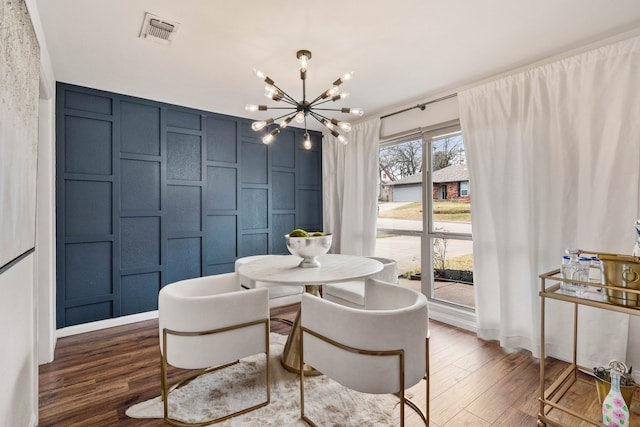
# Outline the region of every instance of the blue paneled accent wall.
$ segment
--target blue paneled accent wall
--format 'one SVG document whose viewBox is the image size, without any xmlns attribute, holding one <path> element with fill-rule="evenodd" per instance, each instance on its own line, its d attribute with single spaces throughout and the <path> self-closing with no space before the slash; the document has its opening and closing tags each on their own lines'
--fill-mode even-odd
<svg viewBox="0 0 640 427">
<path fill-rule="evenodd" d="M 268 253 L 287 253 L 283 235 L 295 228 L 322 230 L 321 135 L 312 131 L 313 149 L 302 148 L 302 130 L 288 127 L 269 145 L 263 145 L 260 135 L 250 129 L 250 120 L 176 106 L 62 83 L 58 83 L 56 121 L 57 143 L 57 328 L 157 309 L 157 293 L 162 286 L 178 280 L 232 271 L 237 257 Z"/>
</svg>

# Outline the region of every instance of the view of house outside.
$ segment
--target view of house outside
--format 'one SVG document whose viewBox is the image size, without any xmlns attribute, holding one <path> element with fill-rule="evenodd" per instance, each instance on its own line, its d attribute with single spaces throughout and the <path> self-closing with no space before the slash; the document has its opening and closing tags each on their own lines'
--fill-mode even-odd
<svg viewBox="0 0 640 427">
<path fill-rule="evenodd" d="M 399 284 L 420 290 L 422 280 L 432 280 L 429 298 L 467 307 L 474 308 L 473 283 L 473 252 L 471 236 L 471 202 L 472 194 L 462 141 L 462 134 L 433 138 L 430 142 L 432 163 L 431 191 L 425 191 L 432 199 L 423 203 L 422 150 L 422 140 L 417 140 L 380 148 L 380 190 L 376 255 L 396 259 L 400 276 Z M 431 209 L 432 230 L 426 230 L 431 246 L 429 254 L 421 254 L 421 238 L 427 227 L 423 220 L 423 209 Z M 429 256 L 434 270 L 427 275 L 421 273 L 421 256 Z"/>
</svg>

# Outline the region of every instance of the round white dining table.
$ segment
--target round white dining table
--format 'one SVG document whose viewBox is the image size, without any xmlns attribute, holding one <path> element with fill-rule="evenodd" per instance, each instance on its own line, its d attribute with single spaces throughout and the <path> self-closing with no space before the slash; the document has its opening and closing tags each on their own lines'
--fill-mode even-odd
<svg viewBox="0 0 640 427">
<path fill-rule="evenodd" d="M 359 279 L 367 277 L 382 270 L 383 266 L 379 261 L 370 258 L 359 256 L 336 254 L 328 254 L 317 257 L 321 267 L 313 268 L 302 268 L 298 266 L 302 258 L 292 255 L 273 255 L 258 259 L 240 266 L 238 272 L 243 275 L 253 280 L 295 285 L 306 284 L 319 284 Z"/>
<path fill-rule="evenodd" d="M 303 268 L 299 267 L 302 258 L 292 255 L 270 255 L 242 265 L 238 268 L 238 273 L 252 280 L 277 283 L 284 285 L 305 285 L 306 291 L 317 295 L 318 287 L 326 283 L 355 280 L 368 277 L 382 270 L 384 265 L 376 260 L 368 257 L 338 254 L 328 254 L 317 257 L 321 267 L 313 268 Z M 300 355 L 299 342 L 300 328 L 299 324 L 300 312 L 298 312 L 284 347 L 282 357 L 282 365 L 291 372 L 299 372 L 299 361 Z M 319 374 L 311 367 L 305 366 L 305 375 Z"/>
</svg>

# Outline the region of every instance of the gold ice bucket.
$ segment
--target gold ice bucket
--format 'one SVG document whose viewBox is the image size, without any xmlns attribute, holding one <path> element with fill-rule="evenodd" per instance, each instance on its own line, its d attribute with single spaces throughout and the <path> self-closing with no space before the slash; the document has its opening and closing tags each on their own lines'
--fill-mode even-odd
<svg viewBox="0 0 640 427">
<path fill-rule="evenodd" d="M 596 377 L 595 380 L 599 403 L 601 406 L 603 401 L 609 392 L 611 387 L 611 383 L 609 381 Z M 630 408 L 632 400 L 634 387 L 633 385 L 621 385 L 620 390 L 624 400 L 628 407 Z"/>
<path fill-rule="evenodd" d="M 628 289 L 640 290 L 640 257 L 636 256 L 609 254 L 598 254 L 598 257 L 601 261 L 601 283 Z M 630 307 L 636 307 L 640 306 L 640 294 L 620 290 L 606 289 L 604 296 L 605 300 L 613 304 Z"/>
</svg>

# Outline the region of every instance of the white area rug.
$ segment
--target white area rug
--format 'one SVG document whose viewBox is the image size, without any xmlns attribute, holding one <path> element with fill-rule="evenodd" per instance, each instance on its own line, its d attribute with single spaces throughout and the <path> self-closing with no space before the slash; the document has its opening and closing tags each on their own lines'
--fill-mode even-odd
<svg viewBox="0 0 640 427">
<path fill-rule="evenodd" d="M 257 355 L 242 360 L 231 367 L 202 376 L 180 389 L 173 391 L 169 397 L 169 412 L 173 417 L 186 422 L 201 422 L 265 400 L 264 377 L 264 355 Z M 324 376 L 305 377 L 305 413 L 320 426 L 393 426 L 393 412 L 398 403 L 398 397 L 391 395 L 377 395 L 363 394 L 347 389 Z M 255 426 L 266 427 L 307 426 L 300 417 L 299 394 L 299 376 L 285 370 L 280 363 L 280 357 L 286 336 L 272 333 L 270 337 L 271 343 L 270 354 L 271 378 L 271 402 L 267 406 L 218 424 L 225 427 L 244 427 Z M 131 406 L 125 413 L 131 418 L 163 418 L 163 405 L 159 397 Z"/>
</svg>

